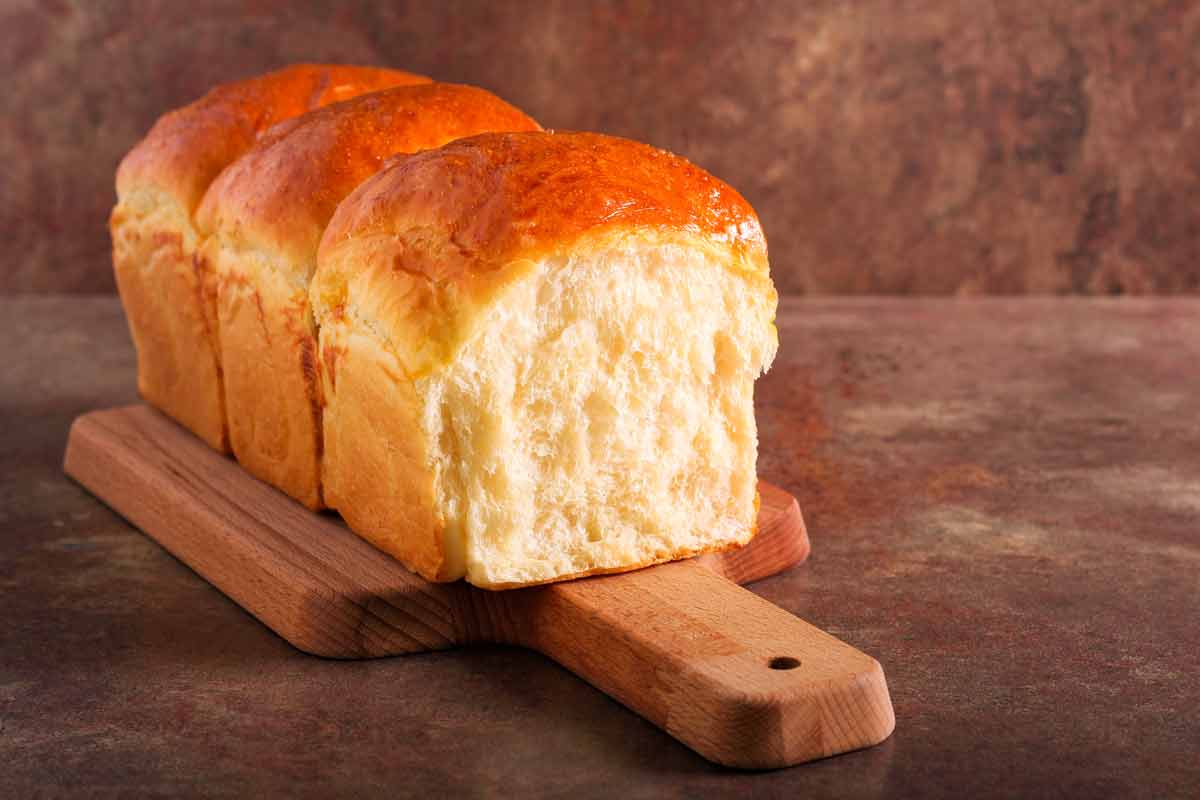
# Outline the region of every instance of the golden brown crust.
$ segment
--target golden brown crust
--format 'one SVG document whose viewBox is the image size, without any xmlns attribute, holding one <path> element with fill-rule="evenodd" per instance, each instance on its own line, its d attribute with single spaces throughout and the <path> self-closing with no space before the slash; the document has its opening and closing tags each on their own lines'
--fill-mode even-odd
<svg viewBox="0 0 1200 800">
<path fill-rule="evenodd" d="M 315 368 L 316 333 L 308 314 L 306 284 L 314 269 L 320 236 L 339 202 L 393 154 L 435 147 L 462 136 L 489 130 L 538 130 L 536 121 L 482 88 L 431 83 L 380 91 L 328 106 L 276 126 L 219 176 L 207 192 L 196 214 L 197 228 L 207 239 L 203 253 L 218 274 L 218 321 L 231 445 L 239 461 L 255 476 L 274 485 L 310 507 L 320 507 L 321 394 Z"/>
<path fill-rule="evenodd" d="M 194 252 L 198 242 L 191 215 L 208 186 L 219 171 L 243 153 L 263 130 L 282 119 L 368 91 L 394 86 L 428 82 L 427 78 L 399 71 L 343 66 L 298 65 L 262 76 L 217 87 L 195 103 L 162 116 L 147 136 L 124 158 L 117 173 L 118 204 L 110 220 L 116 278 L 138 355 L 138 382 L 144 398 L 179 421 L 216 449 L 228 450 L 227 424 L 223 406 L 222 370 L 216 328 L 216 288 L 207 263 Z"/>
<path fill-rule="evenodd" d="M 443 542 L 444 521 L 436 505 L 433 474 L 429 468 L 429 444 L 421 434 L 421 403 L 413 384 L 399 376 L 395 359 L 368 331 L 358 330 L 348 319 L 333 319 L 319 330 L 322 359 L 339 358 L 335 379 L 333 370 L 322 370 L 323 393 L 327 401 L 323 422 L 326 449 L 321 463 L 325 501 L 340 512 L 353 531 L 430 581 L 447 581 L 461 576 L 451 572 Z"/>
<path fill-rule="evenodd" d="M 143 140 L 123 160 L 117 172 L 117 189 L 120 196 L 139 184 L 150 183 L 171 194 L 190 214 L 216 175 L 253 145 L 259 135 L 275 124 L 323 106 L 369 92 L 396 86 L 430 82 L 426 77 L 396 70 L 342 65 L 300 64 L 245 80 L 219 85 L 194 103 L 163 115 Z"/>
<path fill-rule="evenodd" d="M 706 238 L 731 250 L 750 271 L 766 272 L 766 244 L 755 212 L 733 188 L 680 157 L 642 143 L 596 133 L 540 132 L 481 134 L 437 149 L 399 158 L 346 201 L 330 224 L 324 241 L 332 246 L 349 238 L 382 234 L 406 238 L 403 254 L 392 266 L 437 281 L 452 281 L 467 273 L 490 270 L 536 251 L 568 247 L 585 234 L 604 228 L 675 230 Z M 446 241 L 428 241 L 427 230 L 435 228 Z"/>
<path fill-rule="evenodd" d="M 421 376 L 451 361 L 495 296 L 538 259 L 551 255 L 604 247 L 625 236 L 716 251 L 719 262 L 770 289 L 766 244 L 755 212 L 735 190 L 680 157 L 637 142 L 597 134 L 548 132 L 482 134 L 409 156 L 401 156 L 363 184 L 338 207 L 323 236 L 310 295 L 317 320 L 343 306 L 388 331 L 391 345 L 410 376 Z"/>
<path fill-rule="evenodd" d="M 322 508 L 318 473 L 321 454 L 320 399 L 315 360 L 315 340 L 311 329 L 305 293 L 290 286 L 281 274 L 270 271 L 251 278 L 241 274 L 227 275 L 220 289 L 219 317 L 230 444 L 237 459 L 251 474 L 273 485 L 312 509 Z"/>
<path fill-rule="evenodd" d="M 201 234 L 222 233 L 231 245 L 266 250 L 291 267 L 313 266 L 320 237 L 339 203 L 363 181 L 375 173 L 389 156 L 439 147 L 449 141 L 487 131 L 537 131 L 541 127 L 528 115 L 481 88 L 454 84 L 430 83 L 371 93 L 329 106 L 274 127 L 215 180 L 195 216 Z"/>
<path fill-rule="evenodd" d="M 228 451 L 223 401 L 219 386 L 219 368 L 210 345 L 210 332 L 201 296 L 201 285 L 190 249 L 183 234 L 170 218 L 130 219 L 119 205 L 112 214 L 114 273 L 138 357 L 138 391 L 145 400 L 174 418 L 213 448 L 223 452 Z"/>
</svg>

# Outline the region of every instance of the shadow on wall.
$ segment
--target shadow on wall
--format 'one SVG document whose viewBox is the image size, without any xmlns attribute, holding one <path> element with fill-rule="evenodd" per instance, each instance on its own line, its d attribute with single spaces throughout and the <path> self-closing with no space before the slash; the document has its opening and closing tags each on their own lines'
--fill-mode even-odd
<svg viewBox="0 0 1200 800">
<path fill-rule="evenodd" d="M 758 209 L 770 242 L 774 276 L 781 291 L 816 293 L 1164 293 L 1200 291 L 1200 107 L 1200 4 L 1089 0 L 1051 5 L 1030 0 L 946 2 L 733 2 L 493 3 L 481 0 L 438 3 L 326 3 L 319 0 L 165 3 L 112 2 L 23 4 L 0 11 L 0 62 L 11 79 L 0 105 L 0 231 L 10 257 L 0 274 L 0 292 L 112 291 L 106 228 L 115 164 L 161 112 L 196 98 L 213 84 L 303 60 L 383 64 L 489 88 L 553 127 L 597 130 L 637 138 L 683 154 L 737 187 Z"/>
</svg>

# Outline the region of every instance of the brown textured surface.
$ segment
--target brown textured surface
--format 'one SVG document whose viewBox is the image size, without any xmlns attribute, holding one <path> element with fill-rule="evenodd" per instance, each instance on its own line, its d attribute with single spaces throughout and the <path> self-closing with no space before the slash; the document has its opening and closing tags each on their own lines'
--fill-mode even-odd
<svg viewBox="0 0 1200 800">
<path fill-rule="evenodd" d="M 496 647 L 367 662 L 325 662 L 294 651 L 58 473 L 68 424 L 81 411 L 133 401 L 133 356 L 115 298 L 0 300 L 0 338 L 23 343 L 0 376 L 0 410 L 6 422 L 0 460 L 0 586 L 5 614 L 0 646 L 0 796 L 103 794 L 375 796 L 442 791 L 467 796 L 541 792 L 577 796 L 1074 796 L 1191 797 L 1200 781 L 1197 570 L 1200 558 L 1200 309 L 1196 301 L 783 301 L 780 359 L 760 385 L 761 474 L 801 498 L 814 548 L 808 564 L 755 585 L 756 592 L 882 660 L 899 719 L 895 736 L 878 748 L 772 774 L 735 773 L 715 768 L 568 674 L 528 652 Z"/>
<path fill-rule="evenodd" d="M 302 60 L 378 63 L 487 87 L 552 127 L 599 130 L 644 140 L 681 153 L 739 189 L 760 212 L 784 292 L 1195 292 L 1200 289 L 1200 174 L 1200 5 L 1192 0 L 1081 0 L 1077 2 L 902 0 L 784 2 L 746 0 L 658 3 L 630 0 L 609 3 L 357 2 L 208 0 L 204 2 L 14 2 L 0 8 L 0 61 L 9 82 L 0 104 L 0 156 L 7 168 L 0 186 L 0 235 L 22 259 L 0 274 L 0 290 L 111 290 L 104 221 L 112 201 L 111 179 L 117 160 L 163 110 L 198 96 L 215 83 Z"/>
</svg>

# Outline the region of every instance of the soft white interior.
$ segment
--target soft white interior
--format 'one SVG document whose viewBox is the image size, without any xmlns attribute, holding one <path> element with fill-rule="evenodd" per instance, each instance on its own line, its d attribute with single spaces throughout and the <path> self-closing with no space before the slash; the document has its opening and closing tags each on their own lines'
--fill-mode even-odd
<svg viewBox="0 0 1200 800">
<path fill-rule="evenodd" d="M 753 382 L 775 357 L 774 298 L 691 247 L 645 246 L 546 261 L 494 306 L 483 329 L 447 371 L 419 382 L 427 438 L 432 444 L 437 501 L 446 519 L 446 543 L 451 562 L 464 563 L 468 580 L 483 586 L 550 580 L 584 572 L 642 565 L 749 539 L 754 517 L 756 433 L 753 405 Z"/>
</svg>

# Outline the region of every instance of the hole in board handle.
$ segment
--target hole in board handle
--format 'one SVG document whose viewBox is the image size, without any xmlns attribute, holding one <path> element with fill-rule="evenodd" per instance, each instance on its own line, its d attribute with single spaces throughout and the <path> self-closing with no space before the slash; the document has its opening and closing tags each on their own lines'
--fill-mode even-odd
<svg viewBox="0 0 1200 800">
<path fill-rule="evenodd" d="M 770 659 L 768 663 L 769 668 L 773 670 L 790 670 L 799 667 L 801 664 L 800 660 L 789 656 L 777 656 Z"/>
</svg>

